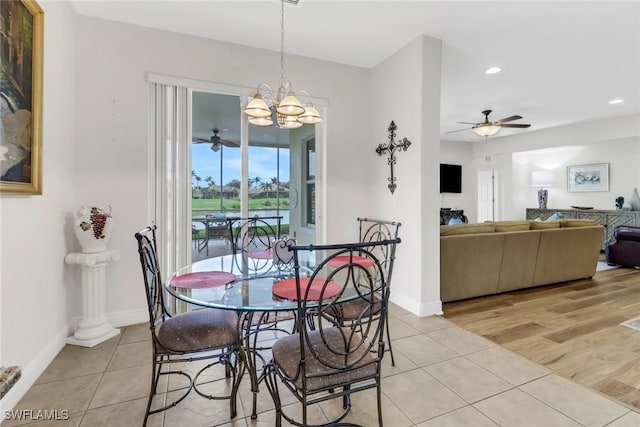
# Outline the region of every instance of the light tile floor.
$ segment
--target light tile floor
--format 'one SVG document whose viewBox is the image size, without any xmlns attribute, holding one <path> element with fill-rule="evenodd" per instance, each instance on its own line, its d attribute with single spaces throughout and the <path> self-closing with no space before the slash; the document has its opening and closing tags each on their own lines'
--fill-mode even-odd
<svg viewBox="0 0 640 427">
<path fill-rule="evenodd" d="M 640 426 L 640 415 L 625 406 L 558 376 L 547 369 L 472 333 L 468 332 L 437 316 L 419 318 L 393 305 L 390 317 L 396 366 L 391 368 L 389 357 L 385 357 L 383 373 L 383 408 L 385 425 L 389 427 L 415 426 L 420 427 L 497 426 L 510 427 L 595 426 L 623 427 Z M 65 421 L 31 423 L 40 426 L 138 426 L 142 424 L 150 379 L 150 338 L 147 324 L 124 327 L 122 334 L 93 348 L 66 346 L 55 359 L 15 409 L 36 410 L 67 409 L 71 417 Z M 259 393 L 257 420 L 250 420 L 251 396 L 246 375 L 241 388 L 237 418 L 229 420 L 228 402 L 207 400 L 193 393 L 176 407 L 150 417 L 150 426 L 274 426 L 274 413 L 270 395 L 264 390 Z M 377 426 L 375 392 L 371 390 L 353 396 L 353 409 L 347 420 L 365 426 Z M 311 412 L 313 421 L 321 423 L 340 409 L 340 402 L 325 402 Z M 174 381 L 165 381 L 158 386 L 164 392 L 159 399 L 174 396 L 181 385 Z M 3 427 L 22 424 L 14 419 L 2 422 Z M 224 387 L 224 381 L 210 382 L 210 388 Z"/>
</svg>

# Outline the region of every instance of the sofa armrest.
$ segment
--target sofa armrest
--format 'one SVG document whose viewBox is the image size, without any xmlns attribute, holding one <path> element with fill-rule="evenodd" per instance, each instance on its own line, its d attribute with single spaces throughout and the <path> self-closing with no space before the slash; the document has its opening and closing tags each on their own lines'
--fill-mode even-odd
<svg viewBox="0 0 640 427">
<path fill-rule="evenodd" d="M 626 226 L 617 226 L 614 231 L 612 240 L 620 240 L 635 241 L 640 242 L 640 227 Z"/>
</svg>

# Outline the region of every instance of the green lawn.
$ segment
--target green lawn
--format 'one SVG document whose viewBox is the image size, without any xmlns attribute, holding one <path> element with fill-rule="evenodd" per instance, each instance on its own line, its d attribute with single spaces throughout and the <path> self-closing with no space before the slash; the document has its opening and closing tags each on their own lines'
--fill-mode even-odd
<svg viewBox="0 0 640 427">
<path fill-rule="evenodd" d="M 220 210 L 220 198 L 215 198 L 213 199 L 192 199 L 192 210 Z M 277 198 L 249 198 L 249 210 L 262 209 L 276 209 Z M 240 210 L 240 199 L 225 199 L 223 201 L 223 206 L 225 210 Z M 288 198 L 280 198 L 280 209 L 289 209 L 289 202 Z"/>
</svg>

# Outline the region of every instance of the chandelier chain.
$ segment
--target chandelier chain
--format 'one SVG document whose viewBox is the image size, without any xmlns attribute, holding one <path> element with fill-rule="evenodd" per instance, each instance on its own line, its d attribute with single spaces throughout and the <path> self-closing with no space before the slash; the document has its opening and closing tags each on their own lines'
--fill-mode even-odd
<svg viewBox="0 0 640 427">
<path fill-rule="evenodd" d="M 296 93 L 307 96 L 307 101 L 304 106 L 297 97 L 293 90 L 291 82 L 286 80 L 285 75 L 285 1 L 288 3 L 297 4 L 299 0 L 281 0 L 280 17 L 280 83 L 277 91 L 266 83 L 261 83 L 252 99 L 247 105 L 243 112 L 249 117 L 249 124 L 265 127 L 277 124 L 278 127 L 286 129 L 294 129 L 306 124 L 314 124 L 322 121 L 320 115 L 311 102 L 311 98 L 307 90 L 300 90 Z"/>
<path fill-rule="evenodd" d="M 285 80 L 284 75 L 284 0 L 281 0 L 281 23 L 280 34 L 281 38 L 280 42 L 281 46 L 280 59 L 281 65 L 280 63 L 281 73 L 281 84 L 283 84 Z"/>
</svg>

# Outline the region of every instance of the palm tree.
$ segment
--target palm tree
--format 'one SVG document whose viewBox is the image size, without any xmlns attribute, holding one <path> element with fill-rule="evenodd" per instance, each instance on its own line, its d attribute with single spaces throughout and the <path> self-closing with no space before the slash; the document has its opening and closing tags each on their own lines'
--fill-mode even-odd
<svg viewBox="0 0 640 427">
<path fill-rule="evenodd" d="M 267 193 L 267 199 L 269 196 L 269 192 L 270 192 L 272 188 L 272 184 L 269 182 L 264 182 L 261 187 L 261 189 Z"/>
<path fill-rule="evenodd" d="M 255 188 L 259 188 L 262 182 L 261 178 L 257 176 L 253 180 L 255 187 Z"/>
<path fill-rule="evenodd" d="M 215 182 L 211 176 L 207 176 L 204 180 L 208 185 L 210 187 L 208 187 L 211 192 L 211 198 L 213 199 L 214 192 L 211 190 L 213 190 L 212 188 L 215 184 Z"/>
</svg>

